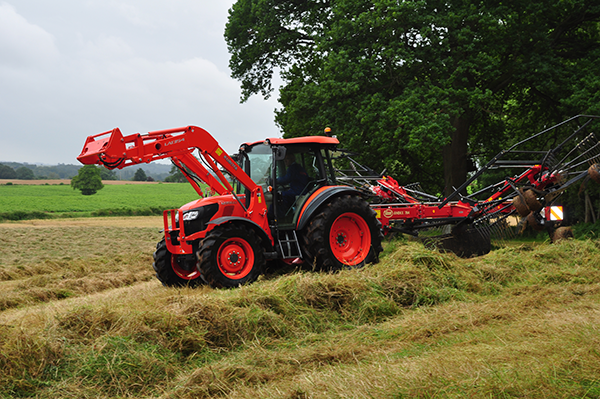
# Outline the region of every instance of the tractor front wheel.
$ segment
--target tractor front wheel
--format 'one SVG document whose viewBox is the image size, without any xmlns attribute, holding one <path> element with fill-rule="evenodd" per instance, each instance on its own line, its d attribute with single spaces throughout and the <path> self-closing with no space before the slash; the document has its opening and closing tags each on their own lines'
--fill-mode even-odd
<svg viewBox="0 0 600 399">
<path fill-rule="evenodd" d="M 193 287 L 203 283 L 200 274 L 195 266 L 196 262 L 169 252 L 166 245 L 164 238 L 157 244 L 157 248 L 154 254 L 154 258 L 153 267 L 156 273 L 156 277 L 165 286 L 188 286 Z"/>
<path fill-rule="evenodd" d="M 266 263 L 260 241 L 256 234 L 248 228 L 242 225 L 227 224 L 215 228 L 209 232 L 201 244 L 198 254 L 198 262 L 197 267 L 205 281 L 214 288 L 232 288 L 255 281 L 262 273 Z"/>
<path fill-rule="evenodd" d="M 376 218 L 375 213 L 365 201 L 356 196 L 347 195 L 332 200 L 310 222 L 304 236 L 303 251 L 308 261 L 313 264 L 315 268 L 330 271 L 339 270 L 345 268 L 354 268 L 361 267 L 367 263 L 376 263 L 380 252 L 382 251 L 381 242 L 382 235 L 379 222 Z"/>
</svg>

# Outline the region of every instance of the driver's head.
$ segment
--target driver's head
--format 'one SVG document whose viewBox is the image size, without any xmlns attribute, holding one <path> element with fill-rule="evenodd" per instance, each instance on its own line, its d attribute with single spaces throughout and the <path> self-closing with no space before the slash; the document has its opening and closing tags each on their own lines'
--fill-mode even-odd
<svg viewBox="0 0 600 399">
<path fill-rule="evenodd" d="M 286 166 L 288 167 L 293 164 L 296 160 L 295 154 L 290 152 L 287 152 L 285 157 L 284 160 Z"/>
</svg>

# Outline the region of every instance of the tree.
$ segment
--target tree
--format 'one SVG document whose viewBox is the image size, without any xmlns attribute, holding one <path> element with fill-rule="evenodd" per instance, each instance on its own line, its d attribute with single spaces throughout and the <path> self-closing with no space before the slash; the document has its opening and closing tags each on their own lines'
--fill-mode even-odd
<svg viewBox="0 0 600 399">
<path fill-rule="evenodd" d="M 165 182 L 185 182 L 187 181 L 185 177 L 178 167 L 177 168 L 174 164 L 170 170 L 169 174 L 170 175 L 165 178 Z"/>
<path fill-rule="evenodd" d="M 32 170 L 26 167 L 22 166 L 22 167 L 17 168 L 15 172 L 16 172 L 17 179 L 26 180 L 31 180 L 36 179 Z"/>
<path fill-rule="evenodd" d="M 94 165 L 86 165 L 78 170 L 78 175 L 71 179 L 71 184 L 72 188 L 80 190 L 83 195 L 92 195 L 104 187 L 101 180 L 100 169 Z"/>
<path fill-rule="evenodd" d="M 0 178 L 3 179 L 15 179 L 17 178 L 15 170 L 10 167 L 6 165 L 0 164 Z"/>
<path fill-rule="evenodd" d="M 140 168 L 138 168 L 135 173 L 133 177 L 133 181 L 147 181 L 147 176 L 144 170 Z"/>
<path fill-rule="evenodd" d="M 117 180 L 117 175 L 115 171 L 114 170 L 110 170 L 104 167 L 100 167 L 99 169 L 102 181 L 103 180 Z"/>
<path fill-rule="evenodd" d="M 284 108 L 276 112 L 276 121 L 288 137 L 320 132 L 326 126 L 332 127 L 344 146 L 362 153 L 362 161 L 378 170 L 386 168 L 402 182 L 420 181 L 431 190 L 448 193 L 465 181 L 473 159 L 488 158 L 520 137 L 531 135 L 545 124 L 550 125 L 579 113 L 599 112 L 600 64 L 596 61 L 600 53 L 600 4 L 591 0 L 556 0 L 541 2 L 522 0 L 513 2 L 445 0 L 327 0 L 306 2 L 283 0 L 238 0 L 231 9 L 225 35 L 231 55 L 232 76 L 242 82 L 242 101 L 255 94 L 266 96 L 272 91 L 271 82 L 273 71 L 279 69 L 284 82 L 279 99 Z"/>
</svg>

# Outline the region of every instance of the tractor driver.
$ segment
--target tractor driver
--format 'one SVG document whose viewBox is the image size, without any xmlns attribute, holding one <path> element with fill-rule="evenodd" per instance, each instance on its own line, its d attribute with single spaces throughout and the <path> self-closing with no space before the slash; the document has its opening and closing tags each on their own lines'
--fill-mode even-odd
<svg viewBox="0 0 600 399">
<path fill-rule="evenodd" d="M 277 178 L 277 184 L 282 185 L 289 184 L 289 188 L 281 193 L 281 206 L 278 212 L 278 216 L 281 216 L 286 213 L 288 209 L 292 206 L 297 196 L 302 194 L 304 189 L 308 183 L 310 179 L 305 169 L 301 165 L 296 162 L 295 154 L 287 151 L 284 161 L 286 168 L 286 175 Z"/>
</svg>

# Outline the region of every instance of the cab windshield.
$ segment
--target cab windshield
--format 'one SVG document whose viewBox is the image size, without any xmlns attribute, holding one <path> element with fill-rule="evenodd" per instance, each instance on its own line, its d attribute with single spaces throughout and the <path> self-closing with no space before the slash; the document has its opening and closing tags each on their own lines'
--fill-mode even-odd
<svg viewBox="0 0 600 399">
<path fill-rule="evenodd" d="M 270 170 L 272 162 L 272 151 L 270 147 L 271 146 L 259 144 L 252 147 L 247 147 L 246 150 L 247 159 L 245 160 L 250 163 L 244 165 L 244 169 L 249 175 L 254 182 L 258 185 L 265 185 L 270 174 Z"/>
</svg>

